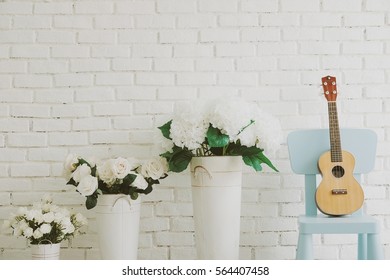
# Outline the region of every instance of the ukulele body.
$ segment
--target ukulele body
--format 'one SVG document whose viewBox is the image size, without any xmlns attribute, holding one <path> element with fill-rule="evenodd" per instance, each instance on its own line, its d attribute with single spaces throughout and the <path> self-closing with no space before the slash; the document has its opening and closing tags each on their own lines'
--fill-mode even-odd
<svg viewBox="0 0 390 280">
<path fill-rule="evenodd" d="M 322 176 L 322 180 L 316 191 L 316 203 L 319 210 L 326 215 L 338 216 L 350 214 L 358 210 L 362 207 L 364 200 L 364 192 L 360 185 L 354 177 L 353 172 L 355 164 L 354 156 L 349 152 L 342 150 L 342 162 L 332 162 L 331 157 L 331 152 L 329 151 L 321 155 L 318 162 L 318 167 Z"/>
</svg>

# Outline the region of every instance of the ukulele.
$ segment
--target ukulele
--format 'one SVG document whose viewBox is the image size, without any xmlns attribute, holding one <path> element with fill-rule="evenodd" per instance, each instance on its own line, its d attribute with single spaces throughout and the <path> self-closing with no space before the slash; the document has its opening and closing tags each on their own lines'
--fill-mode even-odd
<svg viewBox="0 0 390 280">
<path fill-rule="evenodd" d="M 315 197 L 317 206 L 320 211 L 325 214 L 335 216 L 347 215 L 353 213 L 361 207 L 364 201 L 364 194 L 363 190 L 352 174 L 355 164 L 354 156 L 350 153 L 341 149 L 339 125 L 338 122 L 336 102 L 337 95 L 336 78 L 330 76 L 322 77 L 322 84 L 325 96 L 328 103 L 329 129 L 330 143 L 330 150 L 321 155 L 318 161 L 318 167 L 322 176 L 322 180 L 316 191 Z"/>
</svg>

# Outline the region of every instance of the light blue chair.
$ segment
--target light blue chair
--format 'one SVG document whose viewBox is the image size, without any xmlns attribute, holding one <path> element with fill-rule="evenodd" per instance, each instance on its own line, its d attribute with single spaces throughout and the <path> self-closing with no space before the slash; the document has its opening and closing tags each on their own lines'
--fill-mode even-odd
<svg viewBox="0 0 390 280">
<path fill-rule="evenodd" d="M 372 217 L 363 213 L 362 209 L 350 215 L 337 217 L 333 217 L 317 213 L 317 207 L 315 201 L 315 195 L 317 184 L 317 174 L 319 174 L 317 163 L 320 156 L 326 151 L 330 150 L 329 137 L 329 130 L 325 129 L 317 129 L 313 130 L 300 130 L 289 133 L 287 140 L 290 162 L 292 170 L 297 174 L 301 174 L 305 176 L 305 215 L 300 216 L 298 220 L 299 226 L 299 235 L 296 255 L 296 259 L 313 259 L 313 253 L 312 234 L 358 234 L 358 259 L 383 259 L 383 250 L 380 243 L 380 225 L 379 221 Z M 366 129 L 341 129 L 340 133 L 342 149 L 351 152 L 354 156 L 356 161 L 354 171 L 354 175 L 359 183 L 361 174 L 367 173 L 373 169 L 375 163 L 377 138 L 374 131 Z"/>
</svg>

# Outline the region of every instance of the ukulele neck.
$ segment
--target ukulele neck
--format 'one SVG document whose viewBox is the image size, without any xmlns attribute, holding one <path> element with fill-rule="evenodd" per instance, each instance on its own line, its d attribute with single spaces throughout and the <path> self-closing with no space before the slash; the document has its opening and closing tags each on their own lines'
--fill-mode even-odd
<svg viewBox="0 0 390 280">
<path fill-rule="evenodd" d="M 339 125 L 338 121 L 337 106 L 335 101 L 329 101 L 328 104 L 329 127 L 331 154 L 331 162 L 342 162 L 342 154 L 340 136 Z"/>
</svg>

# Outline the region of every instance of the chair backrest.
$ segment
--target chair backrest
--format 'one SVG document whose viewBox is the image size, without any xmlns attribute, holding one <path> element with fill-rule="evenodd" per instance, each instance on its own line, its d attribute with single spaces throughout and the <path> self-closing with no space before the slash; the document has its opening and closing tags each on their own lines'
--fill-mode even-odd
<svg viewBox="0 0 390 280">
<path fill-rule="evenodd" d="M 316 179 L 316 175 L 320 173 L 317 165 L 319 157 L 325 152 L 330 150 L 329 129 L 313 129 L 311 130 L 300 130 L 289 133 L 287 141 L 291 167 L 294 173 L 305 175 L 305 201 L 306 215 L 317 215 L 317 208 L 315 202 L 315 193 L 317 185 Z M 340 129 L 341 146 L 342 150 L 348 151 L 354 155 L 355 159 L 355 163 L 354 174 L 357 180 L 360 181 L 360 175 L 369 172 L 374 168 L 376 155 L 376 149 L 377 137 L 374 131 L 367 129 Z"/>
</svg>

